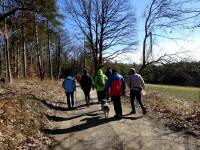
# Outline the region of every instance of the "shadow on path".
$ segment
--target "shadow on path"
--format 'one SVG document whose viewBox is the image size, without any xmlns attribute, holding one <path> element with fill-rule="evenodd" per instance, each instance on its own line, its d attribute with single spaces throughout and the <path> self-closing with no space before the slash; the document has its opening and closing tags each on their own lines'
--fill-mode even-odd
<svg viewBox="0 0 200 150">
<path fill-rule="evenodd" d="M 93 111 L 89 113 L 83 113 L 79 115 L 66 118 L 66 117 L 55 116 L 46 114 L 45 112 L 45 114 L 48 120 L 57 122 L 62 121 L 67 121 L 78 118 L 84 116 L 97 116 L 100 114 L 95 112 L 99 112 L 101 110 L 95 110 L 97 111 Z"/>
<path fill-rule="evenodd" d="M 69 133 L 81 131 L 91 128 L 107 123 L 111 121 L 114 121 L 114 118 L 107 118 L 109 119 L 102 118 L 99 116 L 94 116 L 96 117 L 89 118 L 85 118 L 80 121 L 87 121 L 83 123 L 78 125 L 73 126 L 68 128 L 62 129 L 42 129 L 42 133 L 43 132 L 47 134 L 55 135 L 62 134 L 67 134 Z"/>
<path fill-rule="evenodd" d="M 68 128 L 60 129 L 42 129 L 42 133 L 43 132 L 47 134 L 55 135 L 62 134 L 67 134 L 69 133 L 81 131 L 98 126 L 116 120 L 114 117 L 110 118 L 102 118 L 101 116 L 97 116 L 101 114 L 97 113 L 93 113 L 98 111 L 93 111 L 93 112 L 82 114 L 68 118 L 59 117 L 55 116 L 49 116 L 49 119 L 52 119 L 54 121 L 65 121 L 77 118 L 84 116 L 89 116 L 91 117 L 84 118 L 79 121 L 83 122 L 85 122 L 84 123 L 73 126 Z M 135 120 L 143 117 L 144 116 L 134 117 L 129 117 L 126 115 L 122 116 L 122 119 L 128 119 Z"/>
<path fill-rule="evenodd" d="M 128 115 L 124 115 L 120 118 L 125 119 L 136 120 L 142 118 L 144 117 L 142 116 L 134 116 L 136 117 L 132 116 L 134 117 L 129 117 Z"/>
<path fill-rule="evenodd" d="M 26 94 L 22 95 L 28 98 L 33 99 L 34 99 L 40 102 L 46 106 L 51 109 L 62 111 L 70 111 L 76 109 L 80 110 L 83 109 L 87 108 L 87 105 L 86 104 L 82 104 L 85 103 L 85 100 L 79 100 L 76 105 L 78 106 L 73 109 L 70 109 L 66 107 L 67 103 L 61 102 L 49 102 L 48 100 L 42 99 L 37 98 L 35 95 L 30 93 L 31 94 Z M 97 102 L 90 102 L 90 106 L 91 105 L 99 104 Z M 97 99 L 91 99 L 92 101 Z M 66 106 L 63 106 L 64 105 Z"/>
</svg>

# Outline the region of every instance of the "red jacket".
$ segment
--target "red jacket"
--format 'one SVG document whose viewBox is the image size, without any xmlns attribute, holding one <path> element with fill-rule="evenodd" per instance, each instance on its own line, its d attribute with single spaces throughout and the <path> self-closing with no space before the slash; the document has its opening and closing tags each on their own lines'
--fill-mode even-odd
<svg viewBox="0 0 200 150">
<path fill-rule="evenodd" d="M 110 88 L 110 96 L 120 96 L 124 95 L 125 91 L 125 83 L 124 79 L 121 75 L 116 72 L 114 73 L 112 73 L 106 85 L 106 91 L 109 91 Z"/>
</svg>

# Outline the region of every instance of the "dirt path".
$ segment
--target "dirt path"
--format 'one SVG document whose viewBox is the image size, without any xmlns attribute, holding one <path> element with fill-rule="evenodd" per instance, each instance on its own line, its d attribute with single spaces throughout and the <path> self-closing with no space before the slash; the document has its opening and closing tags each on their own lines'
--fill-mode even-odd
<svg viewBox="0 0 200 150">
<path fill-rule="evenodd" d="M 74 110 L 68 111 L 55 111 L 54 114 L 49 114 L 50 119 L 56 128 L 52 129 L 46 129 L 45 131 L 53 137 L 56 141 L 50 149 L 61 150 L 108 150 L 151 150 L 200 150 L 200 140 L 190 136 L 182 134 L 184 132 L 174 132 L 168 129 L 159 121 L 150 117 L 150 115 L 143 116 L 139 109 L 136 115 L 129 115 L 130 109 L 129 104 L 123 104 L 123 118 L 120 120 L 114 120 L 113 117 L 114 115 L 113 106 L 110 102 L 110 117 L 106 120 L 100 109 L 100 105 L 93 102 L 97 102 L 96 95 L 95 91 L 92 91 L 92 104 L 89 108 L 83 104 L 85 103 L 83 97 L 82 91 L 78 87 L 77 92 L 82 94 L 77 95 L 78 104 L 78 108 Z"/>
</svg>

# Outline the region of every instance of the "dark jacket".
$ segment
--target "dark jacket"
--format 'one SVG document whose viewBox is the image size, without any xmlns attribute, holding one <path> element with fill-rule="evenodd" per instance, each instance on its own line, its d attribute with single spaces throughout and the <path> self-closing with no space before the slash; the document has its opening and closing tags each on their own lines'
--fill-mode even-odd
<svg viewBox="0 0 200 150">
<path fill-rule="evenodd" d="M 80 84 L 81 88 L 85 91 L 88 91 L 88 93 L 91 89 L 93 85 L 92 80 L 92 78 L 88 75 L 90 74 L 86 74 L 82 75 L 80 82 Z"/>
</svg>

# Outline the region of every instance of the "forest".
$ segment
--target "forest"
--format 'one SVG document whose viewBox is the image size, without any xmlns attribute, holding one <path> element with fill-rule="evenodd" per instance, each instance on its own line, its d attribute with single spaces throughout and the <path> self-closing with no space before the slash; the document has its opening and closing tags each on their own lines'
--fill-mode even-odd
<svg viewBox="0 0 200 150">
<path fill-rule="evenodd" d="M 136 15 L 129 5 L 129 1 L 118 1 L 115 5 L 111 5 L 108 10 L 101 10 L 98 8 L 111 4 L 112 0 L 108 3 L 101 3 L 97 1 L 94 3 L 85 3 L 77 1 L 65 1 L 59 2 L 65 5 L 65 11 L 61 13 L 58 3 L 54 0 L 47 1 L 43 0 L 26 1 L 20 0 L 2 0 L 0 5 L 1 9 L 1 22 L 0 65 L 0 77 L 6 79 L 7 83 L 12 83 L 12 78 L 40 78 L 41 80 L 48 79 L 56 79 L 63 78 L 64 73 L 69 72 L 74 75 L 81 74 L 83 69 L 86 67 L 93 76 L 98 67 L 112 65 L 118 63 L 115 59 L 124 53 L 134 53 L 138 43 L 136 24 Z M 140 64 L 136 64 L 139 72 L 145 75 L 145 80 L 150 83 L 157 83 L 183 85 L 198 86 L 200 85 L 193 80 L 198 80 L 199 72 L 199 63 L 181 56 L 180 54 L 186 52 L 182 51 L 171 54 L 165 53 L 159 55 L 155 55 L 156 51 L 155 48 L 161 35 L 157 35 L 162 30 L 165 32 L 169 30 L 175 30 L 179 28 L 186 31 L 193 30 L 198 31 L 198 12 L 198 8 L 194 8 L 189 7 L 187 1 L 182 2 L 178 1 L 163 1 L 153 0 L 149 5 L 149 9 L 144 11 L 145 28 L 142 51 L 142 59 Z M 66 15 L 74 21 L 74 30 L 83 33 L 73 37 L 70 33 L 71 28 L 64 28 L 65 20 Z M 165 35 L 167 39 L 175 40 L 176 37 Z M 126 65 L 121 67 L 135 66 L 135 63 Z M 128 68 L 122 68 L 119 70 L 128 70 Z M 88 16 L 89 11 L 91 11 L 91 16 Z M 187 22 L 187 27 L 182 25 Z M 171 7 L 175 10 L 167 9 Z M 77 12 L 81 10 L 83 14 Z M 126 10 L 126 13 L 122 13 L 122 11 Z M 168 72 L 174 72 L 172 75 Z M 177 66 L 180 70 L 175 69 Z M 112 13 L 115 9 L 116 13 Z M 188 81 L 185 81 L 186 77 Z M 125 72 L 120 73 L 125 74 Z"/>
<path fill-rule="evenodd" d="M 200 17 L 200 0 L 194 0 L 0 0 L 0 149 L 4 150 L 11 149 L 34 149 L 38 150 L 43 149 L 76 149 L 103 149 L 122 150 L 131 149 L 142 150 L 190 149 L 199 150 L 200 136 L 200 57 L 199 53 L 200 47 L 199 41 Z M 139 94 L 140 99 L 137 103 L 131 95 L 131 89 L 127 86 L 119 97 L 117 94 L 118 104 L 113 105 L 114 101 L 107 92 L 107 98 L 103 99 L 108 105 L 110 116 L 104 117 L 103 102 L 99 103 L 97 86 L 92 87 L 86 102 L 86 96 L 79 82 L 73 82 L 73 107 L 69 108 L 68 94 L 65 90 L 64 81 L 67 76 L 77 76 L 82 75 L 84 71 L 90 73 L 92 85 L 99 67 L 105 72 L 108 67 L 117 71 L 127 82 L 129 77 L 129 69 L 134 67 L 144 80 L 146 87 Z M 115 105 L 122 105 L 120 117 L 116 120 Z M 136 109 L 133 112 L 133 104 Z"/>
</svg>

